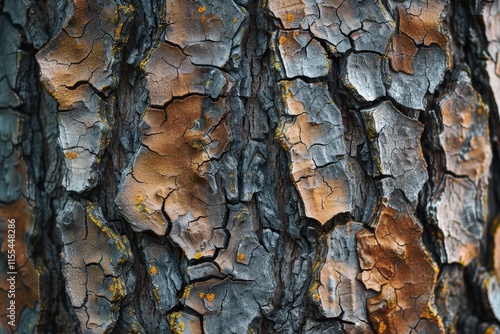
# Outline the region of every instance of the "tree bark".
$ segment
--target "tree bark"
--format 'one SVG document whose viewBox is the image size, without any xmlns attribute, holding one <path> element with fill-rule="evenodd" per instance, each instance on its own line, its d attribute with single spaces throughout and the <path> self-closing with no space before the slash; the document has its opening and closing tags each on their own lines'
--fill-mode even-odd
<svg viewBox="0 0 500 334">
<path fill-rule="evenodd" d="M 499 148 L 498 143 L 500 92 L 500 5 L 496 2 L 429 0 L 314 1 L 310 0 L 129 0 L 0 0 L 0 167 L 0 226 L 2 230 L 0 301 L 1 333 L 500 333 L 500 239 Z"/>
</svg>

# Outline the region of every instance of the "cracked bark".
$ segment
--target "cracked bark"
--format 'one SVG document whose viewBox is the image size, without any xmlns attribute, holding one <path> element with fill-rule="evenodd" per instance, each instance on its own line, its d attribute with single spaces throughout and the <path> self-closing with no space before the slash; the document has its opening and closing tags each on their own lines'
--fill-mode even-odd
<svg viewBox="0 0 500 334">
<path fill-rule="evenodd" d="M 500 7 L 499 2 L 430 0 L 379 1 L 245 0 L 105 0 L 0 0 L 0 167 L 0 218 L 1 238 L 0 332 L 10 333 L 478 333 L 500 333 L 500 193 L 498 189 L 500 156 L 498 148 L 500 88 Z M 16 219 L 17 269 L 16 328 L 7 324 L 7 219 Z"/>
</svg>

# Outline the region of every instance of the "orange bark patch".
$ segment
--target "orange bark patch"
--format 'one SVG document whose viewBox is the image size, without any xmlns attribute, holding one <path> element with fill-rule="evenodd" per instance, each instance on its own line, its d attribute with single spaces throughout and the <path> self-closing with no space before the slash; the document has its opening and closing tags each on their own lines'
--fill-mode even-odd
<svg viewBox="0 0 500 334">
<path fill-rule="evenodd" d="M 276 139 L 288 152 L 291 160 L 290 171 L 291 176 L 304 204 L 305 215 L 316 220 L 323 224 L 340 212 L 348 212 L 351 208 L 351 197 L 350 188 L 346 175 L 348 168 L 345 160 L 336 158 L 345 154 L 345 146 L 343 138 L 343 129 L 340 112 L 332 102 L 324 84 L 307 84 L 300 80 L 296 80 L 285 83 L 281 82 L 282 96 L 286 114 L 294 117 L 283 122 L 276 131 Z M 316 151 L 317 144 L 328 147 L 335 153 L 326 158 L 321 151 Z M 313 95 L 315 99 L 314 108 L 306 108 L 307 102 Z M 318 120 L 323 117 L 330 120 L 323 122 Z"/>
<path fill-rule="evenodd" d="M 375 232 L 363 229 L 357 233 L 359 262 L 362 270 L 361 279 L 367 289 L 372 289 L 381 293 L 377 296 L 367 299 L 367 307 L 370 320 L 379 333 L 387 332 L 392 333 L 408 333 L 414 329 L 420 332 L 436 333 L 443 332 L 441 320 L 435 313 L 433 297 L 438 271 L 437 267 L 422 243 L 422 226 L 410 212 L 411 208 L 401 201 L 395 205 L 398 209 L 390 205 L 383 205 L 377 219 Z"/>
<path fill-rule="evenodd" d="M 487 109 L 480 96 L 474 89 L 466 72 L 461 72 L 451 91 L 438 102 L 443 122 L 443 129 L 439 136 L 440 141 L 445 157 L 445 169 L 460 177 L 454 177 L 448 174 L 442 180 L 434 198 L 431 212 L 435 213 L 435 220 L 443 233 L 448 262 L 458 262 L 466 265 L 478 255 L 483 234 L 482 230 L 487 214 L 488 177 L 492 158 Z"/>
<path fill-rule="evenodd" d="M 397 34 L 392 36 L 392 48 L 388 55 L 392 69 L 396 72 L 402 71 L 409 74 L 414 74 L 413 63 L 414 58 L 418 50 L 415 45 L 414 41 L 404 34 Z"/>
<path fill-rule="evenodd" d="M 414 40 L 417 45 L 422 44 L 428 46 L 434 43 L 440 46 L 440 48 L 444 50 L 448 41 L 447 37 L 441 32 L 441 16 L 447 1 L 442 0 L 428 2 L 427 5 L 418 6 L 414 6 L 407 9 L 400 7 L 398 8 L 399 14 L 399 22 L 400 32 L 404 33 Z M 410 12 L 414 9 L 418 9 L 419 14 Z"/>
<path fill-rule="evenodd" d="M 143 145 L 136 157 L 132 175 L 127 175 L 124 187 L 118 197 L 120 206 L 127 219 L 136 230 L 151 230 L 160 235 L 164 234 L 167 227 L 164 213 L 168 216 L 172 223 L 171 237 L 184 251 L 190 260 L 213 256 L 216 247 L 223 247 L 225 235 L 221 228 L 225 211 L 225 199 L 223 193 L 215 191 L 210 168 L 212 159 L 218 159 L 230 143 L 230 136 L 225 117 L 228 111 L 225 98 L 214 102 L 209 97 L 191 96 L 183 100 L 175 100 L 165 111 L 156 109 L 147 109 L 144 119 L 149 126 L 143 138 Z M 144 197 L 143 210 L 132 209 L 130 204 L 134 204 L 134 193 Z"/>
</svg>

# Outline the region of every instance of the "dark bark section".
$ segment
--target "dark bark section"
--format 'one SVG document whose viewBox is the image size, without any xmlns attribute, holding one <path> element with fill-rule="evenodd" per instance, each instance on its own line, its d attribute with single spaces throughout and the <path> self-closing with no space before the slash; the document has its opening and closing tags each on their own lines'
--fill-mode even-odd
<svg viewBox="0 0 500 334">
<path fill-rule="evenodd" d="M 5 176 L 0 179 L 0 220 L 2 231 L 2 268 L 7 268 L 7 219 L 18 220 L 18 281 L 17 328 L 10 328 L 4 319 L 7 286 L 1 283 L 1 332 L 80 333 L 440 333 L 500 333 L 499 277 L 500 269 L 498 202 L 498 104 L 500 93 L 500 7 L 498 3 L 430 1 L 336 1 L 282 0 L 254 1 L 64 0 L 26 1 L 4 0 L 0 4 L 0 163 Z"/>
</svg>

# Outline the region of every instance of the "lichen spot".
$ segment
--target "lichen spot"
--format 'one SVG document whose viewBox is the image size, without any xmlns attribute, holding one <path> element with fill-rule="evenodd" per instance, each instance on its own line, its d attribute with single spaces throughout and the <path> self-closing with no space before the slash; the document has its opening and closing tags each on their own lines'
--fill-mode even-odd
<svg viewBox="0 0 500 334">
<path fill-rule="evenodd" d="M 205 293 L 204 292 L 200 292 L 199 294 L 199 298 L 202 299 L 205 297 Z"/>
<path fill-rule="evenodd" d="M 286 37 L 282 36 L 279 38 L 279 44 L 282 44 L 286 42 Z"/>
<path fill-rule="evenodd" d="M 205 12 L 206 10 L 206 6 L 202 6 L 198 8 L 198 12 L 201 13 Z"/>
<path fill-rule="evenodd" d="M 202 252 L 198 252 L 194 255 L 194 259 L 199 259 L 203 256 Z"/>
<path fill-rule="evenodd" d="M 293 14 L 289 13 L 291 14 L 288 14 L 286 18 L 289 23 L 294 22 L 295 18 Z"/>
<path fill-rule="evenodd" d="M 155 287 L 153 291 L 153 294 L 157 302 L 159 303 L 161 302 L 161 298 L 159 294 L 159 287 Z"/>
<path fill-rule="evenodd" d="M 238 21 L 239 20 L 235 17 L 234 19 L 233 17 L 233 23 L 237 23 Z"/>
<path fill-rule="evenodd" d="M 65 154 L 66 158 L 71 160 L 77 158 L 77 153 L 74 151 L 70 152 L 65 152 Z"/>
<path fill-rule="evenodd" d="M 123 289 L 123 285 L 121 279 L 115 277 L 113 287 L 110 286 L 110 291 L 113 292 L 113 296 L 112 301 L 115 302 L 121 300 L 125 296 L 125 292 Z"/>
<path fill-rule="evenodd" d="M 489 326 L 484 332 L 484 334 L 494 334 L 496 332 L 495 327 L 491 326 Z"/>
<path fill-rule="evenodd" d="M 192 288 L 193 288 L 193 285 L 188 285 L 184 290 L 182 298 L 184 299 L 188 299 Z"/>
<path fill-rule="evenodd" d="M 169 318 L 169 322 L 170 328 L 174 334 L 180 334 L 184 331 L 185 327 L 183 322 L 178 320 L 180 319 L 182 315 L 182 311 L 178 311 L 180 312 L 175 312 L 171 314 Z"/>
<path fill-rule="evenodd" d="M 157 270 L 156 265 L 155 267 L 154 265 L 150 267 L 150 273 L 151 275 L 155 275 L 157 274 Z"/>
<path fill-rule="evenodd" d="M 246 255 L 243 253 L 238 253 L 237 257 L 239 261 L 244 261 L 246 259 Z"/>
<path fill-rule="evenodd" d="M 110 285 L 109 289 L 112 293 L 113 291 L 114 293 L 115 287 L 114 285 Z"/>
<path fill-rule="evenodd" d="M 386 330 L 386 326 L 384 322 L 382 321 L 379 326 L 378 333 L 382 334 Z"/>
<path fill-rule="evenodd" d="M 211 293 L 209 293 L 205 295 L 205 297 L 209 302 L 213 302 L 215 298 L 215 294 Z"/>
</svg>

